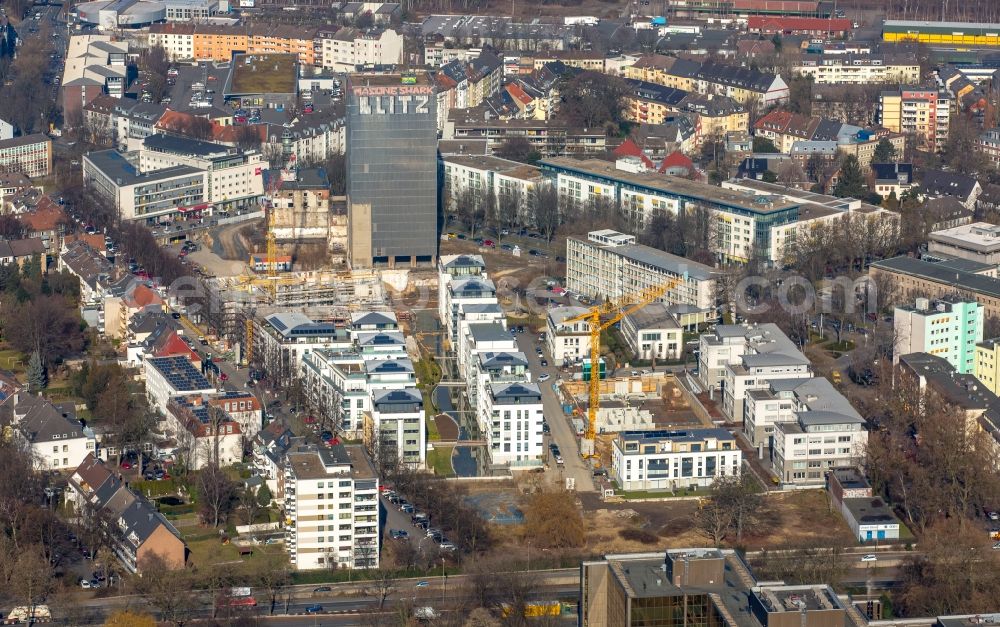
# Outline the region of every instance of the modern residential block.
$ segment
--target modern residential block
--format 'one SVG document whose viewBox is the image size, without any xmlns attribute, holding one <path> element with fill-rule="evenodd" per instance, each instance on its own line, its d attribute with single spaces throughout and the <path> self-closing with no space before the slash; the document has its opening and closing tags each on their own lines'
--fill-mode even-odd
<svg viewBox="0 0 1000 627">
<path fill-rule="evenodd" d="M 894 362 L 898 364 L 898 356 L 918 352 L 924 352 L 944 358 L 961 374 L 974 373 L 976 361 L 976 345 L 983 340 L 984 310 L 976 301 L 952 297 L 932 301 L 926 298 L 917 298 L 914 306 L 895 307 L 894 312 L 894 327 L 895 333 Z"/>
<path fill-rule="evenodd" d="M 741 472 L 743 457 L 735 438 L 728 430 L 720 429 L 695 429 L 679 431 L 628 431 L 619 433 L 613 442 L 611 476 L 622 490 L 684 490 L 688 488 L 707 487 L 719 477 L 737 475 Z"/>
</svg>

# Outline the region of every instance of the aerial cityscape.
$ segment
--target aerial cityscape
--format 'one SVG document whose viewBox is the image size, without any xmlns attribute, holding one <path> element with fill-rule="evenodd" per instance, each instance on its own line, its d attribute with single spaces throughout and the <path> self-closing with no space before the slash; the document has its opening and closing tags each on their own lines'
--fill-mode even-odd
<svg viewBox="0 0 1000 627">
<path fill-rule="evenodd" d="M 356 1 L 274 0 L 0 0 L 0 624 L 131 627 L 184 626 L 974 627 L 1000 623 L 1000 0 L 462 0 Z"/>
</svg>

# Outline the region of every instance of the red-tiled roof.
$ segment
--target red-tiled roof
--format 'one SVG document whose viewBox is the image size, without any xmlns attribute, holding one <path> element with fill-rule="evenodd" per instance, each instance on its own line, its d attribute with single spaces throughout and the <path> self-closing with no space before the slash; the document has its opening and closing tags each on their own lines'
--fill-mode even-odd
<svg viewBox="0 0 1000 627">
<path fill-rule="evenodd" d="M 153 354 L 157 357 L 180 356 L 186 357 L 197 366 L 201 363 L 201 358 L 191 348 L 176 332 L 172 332 L 168 338 Z"/>
<path fill-rule="evenodd" d="M 659 169 L 660 174 L 665 172 L 671 168 L 686 168 L 689 172 L 694 170 L 694 165 L 691 159 L 686 156 L 679 151 L 675 151 L 663 159 L 663 160 Z"/>
<path fill-rule="evenodd" d="M 142 284 L 138 284 L 133 290 L 130 296 L 130 302 L 137 307 L 142 308 L 154 304 L 162 304 L 163 300 L 155 291 Z"/>
<path fill-rule="evenodd" d="M 506 89 L 509 95 L 514 99 L 520 102 L 524 105 L 531 103 L 533 99 L 518 85 L 514 83 L 506 85 Z"/>
<path fill-rule="evenodd" d="M 654 167 L 654 163 L 631 138 L 628 138 L 613 151 L 613 155 L 618 158 L 629 156 L 640 158 L 647 167 L 652 168 Z"/>
<path fill-rule="evenodd" d="M 82 241 L 88 244 L 90 247 L 99 252 L 105 252 L 106 248 L 105 240 L 103 235 L 95 233 L 95 234 L 78 233 L 65 236 L 64 240 L 64 244 L 69 244 L 76 241 Z"/>
<path fill-rule="evenodd" d="M 60 206 L 47 195 L 43 195 L 39 200 L 34 210 L 17 216 L 23 224 L 31 231 L 36 232 L 41 232 L 55 230 L 60 222 L 65 220 L 66 216 L 61 206 Z"/>
</svg>

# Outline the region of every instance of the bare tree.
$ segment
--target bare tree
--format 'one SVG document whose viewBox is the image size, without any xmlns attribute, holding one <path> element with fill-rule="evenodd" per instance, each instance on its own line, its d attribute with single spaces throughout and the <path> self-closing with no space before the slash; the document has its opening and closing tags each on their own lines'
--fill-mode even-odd
<svg viewBox="0 0 1000 627">
<path fill-rule="evenodd" d="M 385 568 L 379 568 L 374 572 L 372 577 L 366 583 L 364 590 L 364 594 L 375 597 L 378 602 L 378 609 L 382 610 L 388 597 L 396 590 L 397 582 L 393 571 Z"/>
<path fill-rule="evenodd" d="M 193 574 L 187 570 L 172 570 L 166 562 L 156 553 L 152 553 L 139 565 L 143 576 L 137 580 L 137 590 L 151 606 L 157 610 L 164 621 L 180 626 L 192 618 L 195 611 L 199 605 Z"/>
<path fill-rule="evenodd" d="M 235 496 L 235 485 L 225 472 L 217 464 L 210 463 L 199 472 L 197 482 L 200 509 L 199 513 L 203 523 L 217 527 L 227 519 L 232 507 Z"/>
<path fill-rule="evenodd" d="M 558 191 L 553 184 L 537 185 L 533 196 L 532 215 L 535 225 L 546 239 L 546 241 L 551 241 L 560 223 L 560 203 Z"/>
</svg>

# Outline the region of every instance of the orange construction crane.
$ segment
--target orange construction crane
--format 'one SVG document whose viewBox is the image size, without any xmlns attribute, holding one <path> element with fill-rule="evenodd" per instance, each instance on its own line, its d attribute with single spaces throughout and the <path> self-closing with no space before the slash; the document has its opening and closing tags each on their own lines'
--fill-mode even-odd
<svg viewBox="0 0 1000 627">
<path fill-rule="evenodd" d="M 596 426 L 600 400 L 600 369 L 599 371 L 601 333 L 628 315 L 657 300 L 679 283 L 681 279 L 673 279 L 665 283 L 628 294 L 614 301 L 609 301 L 593 307 L 586 313 L 563 321 L 564 324 L 585 321 L 590 323 L 590 370 L 588 420 L 580 453 L 585 457 L 595 457 L 594 443 L 596 436 Z"/>
</svg>

